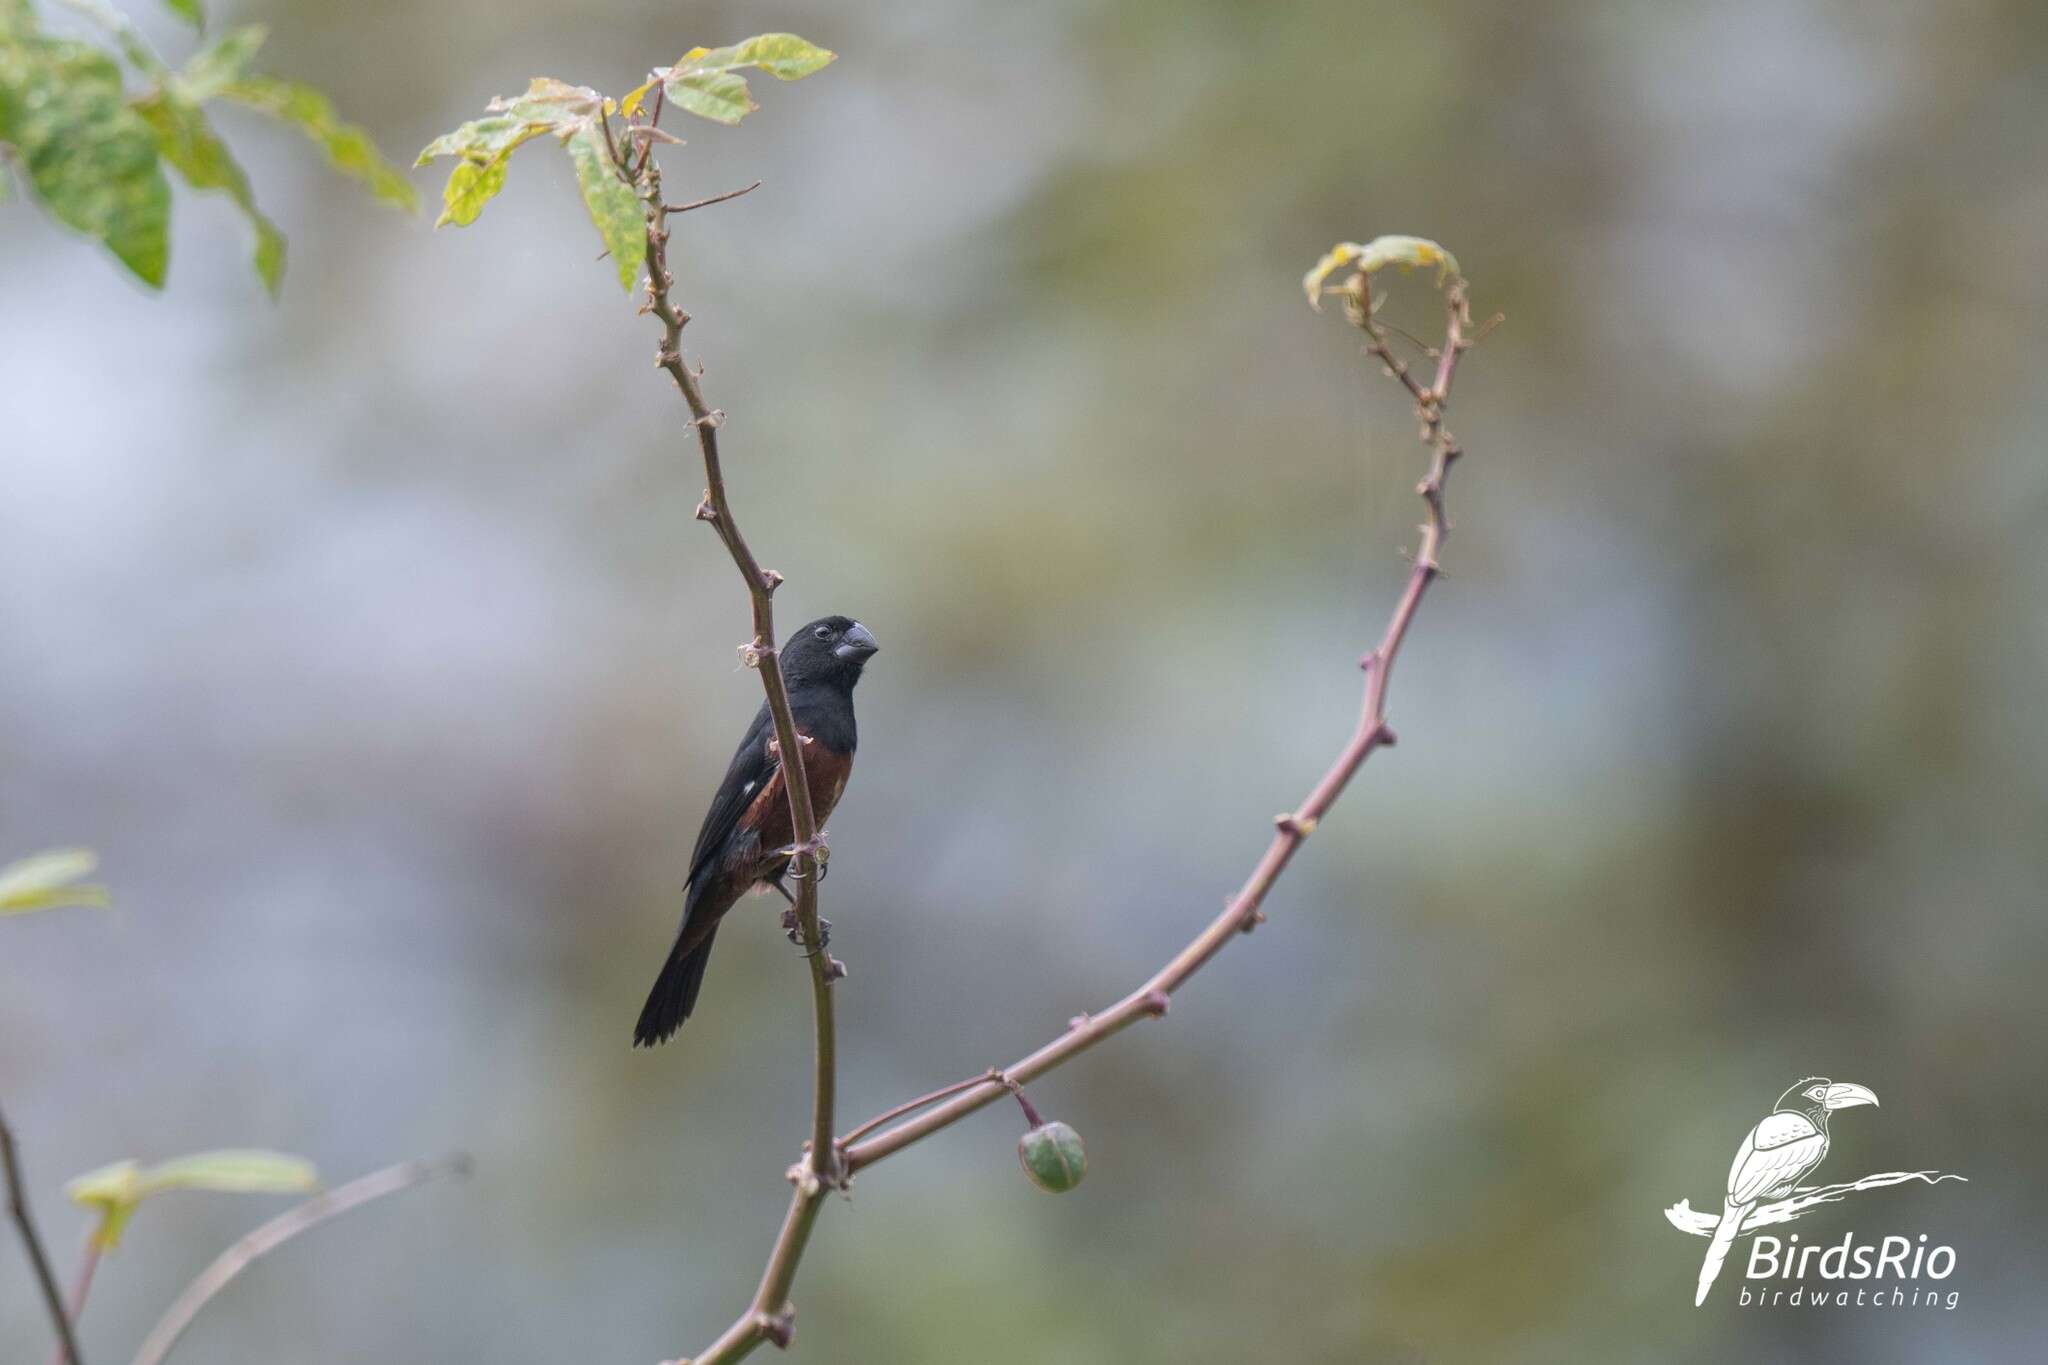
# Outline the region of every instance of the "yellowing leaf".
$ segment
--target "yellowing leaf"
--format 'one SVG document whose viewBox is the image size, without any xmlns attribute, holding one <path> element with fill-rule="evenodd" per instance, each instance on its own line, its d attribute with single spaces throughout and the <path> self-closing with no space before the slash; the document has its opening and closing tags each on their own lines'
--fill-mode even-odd
<svg viewBox="0 0 2048 1365">
<path fill-rule="evenodd" d="M 672 71 L 664 86 L 668 99 L 687 112 L 730 126 L 738 124 L 746 114 L 758 109 L 744 78 L 731 71 Z"/>
<path fill-rule="evenodd" d="M 621 102 L 620 107 L 623 114 L 630 117 L 638 113 L 645 97 L 658 83 L 658 78 L 651 78 L 627 94 Z"/>
<path fill-rule="evenodd" d="M 79 882 L 97 867 L 96 854 L 82 847 L 45 851 L 0 868 L 0 915 L 63 907 L 102 907 L 110 903 L 106 887 Z"/>
<path fill-rule="evenodd" d="M 514 149 L 543 133 L 554 135 L 569 154 L 586 207 L 625 288 L 631 289 L 645 258 L 645 228 L 638 196 L 613 159 L 605 121 L 617 107 L 594 90 L 539 76 L 521 96 L 492 99 L 485 118 L 471 121 L 429 144 L 420 154 L 419 165 L 442 155 L 459 158 L 444 191 L 444 210 L 437 225 L 472 223 L 489 200 L 503 187 L 507 160 Z"/>
<path fill-rule="evenodd" d="M 263 1149 L 218 1149 L 169 1160 L 141 1173 L 144 1196 L 175 1190 L 204 1190 L 234 1193 L 290 1193 L 315 1191 L 320 1188 L 314 1164 L 302 1158 Z"/>
<path fill-rule="evenodd" d="M 779 79 L 787 81 L 799 79 L 814 73 L 836 59 L 836 53 L 816 46 L 795 35 L 786 33 L 756 35 L 733 47 L 704 52 L 700 49 L 696 65 L 708 68 L 753 66 Z"/>
<path fill-rule="evenodd" d="M 1411 236 L 1390 235 L 1378 237 L 1366 245 L 1349 242 L 1338 243 L 1304 276 L 1303 285 L 1311 306 L 1319 309 L 1324 282 L 1337 270 L 1355 263 L 1361 273 L 1369 275 L 1389 265 L 1397 265 L 1405 270 L 1434 267 L 1437 272 L 1436 284 L 1441 287 L 1447 278 L 1460 274 L 1454 257 L 1434 241 Z"/>
<path fill-rule="evenodd" d="M 129 1219 L 144 1201 L 157 1194 L 180 1190 L 201 1190 L 235 1193 L 305 1193 L 320 1188 L 314 1166 L 301 1158 L 259 1149 L 221 1149 L 174 1159 L 147 1169 L 128 1159 L 82 1175 L 67 1184 L 66 1193 L 76 1204 L 99 1211 L 101 1221 L 94 1233 L 94 1241 L 103 1251 L 116 1248 Z"/>
<path fill-rule="evenodd" d="M 503 188 L 508 166 L 503 158 L 484 163 L 462 161 L 451 173 L 443 192 L 443 209 L 435 224 L 437 228 L 445 225 L 466 226 L 474 222 L 490 199 Z"/>
<path fill-rule="evenodd" d="M 622 286 L 631 291 L 645 258 L 645 225 L 638 195 L 620 178 L 599 130 L 594 123 L 578 128 L 568 139 L 566 144 L 587 209 L 615 264 Z"/>
<path fill-rule="evenodd" d="M 714 49 L 694 48 L 673 66 L 656 70 L 652 75 L 663 84 L 667 98 L 688 112 L 727 125 L 737 124 L 747 114 L 757 109 L 746 81 L 738 72 L 751 67 L 785 81 L 800 79 L 822 69 L 837 56 L 793 34 L 773 33 L 752 37 L 737 45 Z M 643 86 L 628 98 L 626 109 L 631 114 L 648 87 Z"/>
<path fill-rule="evenodd" d="M 443 191 L 444 210 L 435 226 L 471 224 L 504 184 L 507 159 L 520 145 L 548 132 L 567 140 L 581 129 L 597 130 L 606 102 L 593 90 L 538 76 L 521 96 L 494 98 L 487 106 L 487 116 L 466 123 L 426 145 L 414 165 L 424 165 L 436 157 L 449 156 L 460 158 Z"/>
</svg>

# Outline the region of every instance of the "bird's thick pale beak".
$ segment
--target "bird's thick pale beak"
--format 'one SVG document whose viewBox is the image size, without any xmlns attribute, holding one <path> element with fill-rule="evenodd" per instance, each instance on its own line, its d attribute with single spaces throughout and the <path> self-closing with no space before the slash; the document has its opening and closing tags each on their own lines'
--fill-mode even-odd
<svg viewBox="0 0 2048 1365">
<path fill-rule="evenodd" d="M 834 654 L 843 659 L 864 659 L 878 652 L 879 645 L 872 633 L 863 625 L 856 621 L 844 635 L 840 644 L 835 647 Z"/>
<path fill-rule="evenodd" d="M 1831 1111 L 1864 1104 L 1878 1106 L 1879 1100 L 1872 1091 L 1863 1086 L 1849 1083 L 1836 1083 L 1828 1086 L 1823 1102 L 1826 1108 Z"/>
</svg>

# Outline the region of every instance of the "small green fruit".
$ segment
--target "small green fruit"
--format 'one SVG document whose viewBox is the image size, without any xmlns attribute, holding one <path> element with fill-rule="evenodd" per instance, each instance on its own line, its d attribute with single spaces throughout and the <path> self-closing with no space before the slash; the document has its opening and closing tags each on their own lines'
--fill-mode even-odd
<svg viewBox="0 0 2048 1365">
<path fill-rule="evenodd" d="M 1086 1172 L 1086 1156 L 1081 1136 L 1064 1122 L 1050 1121 L 1033 1128 L 1020 1138 L 1018 1150 L 1021 1164 L 1029 1179 L 1042 1190 L 1055 1193 L 1070 1191 L 1080 1183 Z"/>
</svg>

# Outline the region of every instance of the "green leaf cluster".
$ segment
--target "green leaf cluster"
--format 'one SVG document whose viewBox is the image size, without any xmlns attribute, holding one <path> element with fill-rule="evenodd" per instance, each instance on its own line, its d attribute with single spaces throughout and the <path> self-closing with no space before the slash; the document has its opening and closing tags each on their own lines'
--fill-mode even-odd
<svg viewBox="0 0 2048 1365">
<path fill-rule="evenodd" d="M 253 268 L 273 295 L 281 285 L 285 261 L 285 236 L 257 206 L 248 177 L 213 127 L 208 108 L 220 100 L 241 105 L 297 128 L 318 145 L 337 170 L 363 183 L 378 199 L 411 212 L 417 198 L 401 172 L 382 157 L 364 131 L 342 122 L 319 91 L 248 70 L 266 35 L 257 25 L 232 29 L 195 53 L 180 71 L 164 64 L 123 15 L 99 0 L 73 0 L 73 5 L 99 21 L 140 81 L 131 90 L 115 57 L 92 44 L 47 35 L 28 0 L 0 0 L 0 158 L 16 166 L 37 198 L 59 222 L 104 244 L 138 279 L 155 289 L 163 285 L 169 260 L 170 190 L 162 168 L 167 165 L 195 191 L 224 193 L 241 211 L 253 230 Z M 196 29 L 204 28 L 199 0 L 166 0 L 167 6 Z"/>
<path fill-rule="evenodd" d="M 504 186 L 509 156 L 522 145 L 543 135 L 553 136 L 567 152 L 587 209 L 624 288 L 631 290 L 646 258 L 645 221 L 641 204 L 644 140 L 657 132 L 639 121 L 647 94 L 660 84 L 667 99 L 686 111 L 730 126 L 755 109 L 741 69 L 757 69 L 782 80 L 796 80 L 824 68 L 836 55 L 792 34 L 764 34 L 723 49 L 694 48 L 673 67 L 659 69 L 619 104 L 592 89 L 536 76 L 523 95 L 492 99 L 485 114 L 432 141 L 418 156 L 416 166 L 444 156 L 457 159 L 443 190 L 443 208 L 435 226 L 472 224 Z M 610 122 L 614 113 L 626 116 L 628 131 L 616 137 Z"/>
<path fill-rule="evenodd" d="M 77 1177 L 66 1185 L 66 1194 L 73 1202 L 99 1213 L 99 1222 L 92 1235 L 95 1245 L 102 1251 L 115 1249 L 130 1219 L 143 1202 L 158 1194 L 182 1190 L 201 1190 L 234 1193 L 308 1193 L 320 1189 L 315 1166 L 301 1158 L 259 1149 L 223 1149 L 188 1155 L 145 1168 L 134 1160 L 124 1160 Z"/>
<path fill-rule="evenodd" d="M 538 76 L 521 96 L 491 100 L 484 118 L 473 120 L 428 144 L 415 162 L 421 166 L 442 155 L 458 158 L 444 191 L 444 207 L 436 225 L 473 223 L 487 202 L 503 187 L 509 155 L 525 142 L 546 134 L 555 137 L 569 154 L 588 211 L 616 265 L 622 286 L 630 288 L 644 259 L 645 245 L 640 207 L 634 189 L 614 157 L 607 120 L 615 110 L 614 103 L 593 90 Z"/>
</svg>

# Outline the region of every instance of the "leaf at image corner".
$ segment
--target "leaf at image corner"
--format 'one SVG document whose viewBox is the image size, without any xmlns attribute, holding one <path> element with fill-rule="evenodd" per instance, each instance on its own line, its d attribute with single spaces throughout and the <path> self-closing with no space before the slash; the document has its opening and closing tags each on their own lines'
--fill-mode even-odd
<svg viewBox="0 0 2048 1365">
<path fill-rule="evenodd" d="M 81 881 L 97 867 L 97 856 L 87 848 L 64 848 L 42 852 L 0 867 L 0 915 L 64 907 L 104 907 L 110 902 L 106 887 Z"/>
<path fill-rule="evenodd" d="M 160 169 L 154 136 L 125 102 L 120 71 L 111 57 L 87 44 L 32 36 L 0 44 L 0 139 L 15 145 L 37 198 L 64 224 L 100 240 L 136 277 L 154 289 L 163 286 L 168 262 L 169 186 Z"/>
<path fill-rule="evenodd" d="M 203 32 L 205 23 L 201 0 L 164 0 L 165 7 L 184 20 L 195 30 Z"/>
</svg>

